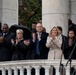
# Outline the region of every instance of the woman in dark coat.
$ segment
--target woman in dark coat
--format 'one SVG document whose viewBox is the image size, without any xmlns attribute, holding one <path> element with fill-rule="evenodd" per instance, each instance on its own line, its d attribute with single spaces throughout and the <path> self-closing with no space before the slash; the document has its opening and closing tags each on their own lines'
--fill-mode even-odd
<svg viewBox="0 0 76 75">
<path fill-rule="evenodd" d="M 16 40 L 14 42 L 13 38 L 11 41 L 13 46 L 12 45 L 12 49 L 14 52 L 12 58 L 12 60 L 22 60 L 26 59 L 27 54 L 29 47 L 29 42 L 30 44 L 29 40 L 24 40 L 23 37 L 23 30 L 19 29 L 17 30 L 16 31 Z"/>
<path fill-rule="evenodd" d="M 71 59 L 76 59 L 75 52 L 76 54 L 76 46 L 75 49 L 74 46 L 75 46 L 76 42 L 76 39 L 75 34 L 73 30 L 69 30 L 68 34 L 67 45 L 64 51 L 64 53 L 65 59 L 69 59 L 69 57 L 72 52 L 73 48 L 74 48 L 74 52 L 73 53 L 71 57 Z"/>
</svg>

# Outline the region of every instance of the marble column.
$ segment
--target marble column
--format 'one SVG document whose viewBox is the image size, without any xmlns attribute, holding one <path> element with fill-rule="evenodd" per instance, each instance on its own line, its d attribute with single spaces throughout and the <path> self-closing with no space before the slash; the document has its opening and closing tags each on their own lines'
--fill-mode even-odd
<svg viewBox="0 0 76 75">
<path fill-rule="evenodd" d="M 63 34 L 67 35 L 68 28 L 68 24 L 69 10 L 69 0 L 42 0 L 42 21 L 43 25 L 46 29 L 47 32 L 50 32 L 51 28 L 55 26 L 61 26 L 63 29 Z"/>
<path fill-rule="evenodd" d="M 71 20 L 74 21 L 72 22 L 76 24 L 76 0 L 70 0 L 71 4 Z"/>
<path fill-rule="evenodd" d="M 3 23 L 1 24 L 5 23 L 9 24 L 9 26 L 13 25 L 14 24 L 18 24 L 18 0 L 0 0 L 0 21 Z"/>
</svg>

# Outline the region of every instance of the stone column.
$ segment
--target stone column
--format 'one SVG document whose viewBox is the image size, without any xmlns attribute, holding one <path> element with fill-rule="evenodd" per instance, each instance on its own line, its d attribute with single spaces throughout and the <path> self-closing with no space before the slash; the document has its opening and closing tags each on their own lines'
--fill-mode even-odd
<svg viewBox="0 0 76 75">
<path fill-rule="evenodd" d="M 18 24 L 18 0 L 0 0 L 0 21 L 3 23 L 1 24 L 5 23 L 9 24 L 9 26 L 13 25 L 14 24 Z"/>
<path fill-rule="evenodd" d="M 71 20 L 74 21 L 72 22 L 76 24 L 76 0 L 70 0 L 71 4 Z"/>
<path fill-rule="evenodd" d="M 61 26 L 63 29 L 63 34 L 67 35 L 68 27 L 68 23 L 69 9 L 69 0 L 42 0 L 42 21 L 43 25 L 46 29 L 47 32 L 50 32 L 51 28 L 55 26 Z"/>
</svg>

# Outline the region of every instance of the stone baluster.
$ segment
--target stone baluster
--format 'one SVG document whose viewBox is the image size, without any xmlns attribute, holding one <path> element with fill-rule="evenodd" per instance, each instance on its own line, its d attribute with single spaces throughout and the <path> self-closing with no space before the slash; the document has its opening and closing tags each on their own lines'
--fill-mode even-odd
<svg viewBox="0 0 76 75">
<path fill-rule="evenodd" d="M 8 75 L 12 75 L 12 71 L 10 67 L 8 69 Z"/>
<path fill-rule="evenodd" d="M 70 67 L 68 65 L 66 68 L 66 75 L 70 75 Z"/>
<path fill-rule="evenodd" d="M 40 75 L 40 66 L 34 66 L 35 70 L 35 75 Z"/>
<path fill-rule="evenodd" d="M 27 69 L 27 75 L 31 75 L 31 67 L 29 66 L 25 68 Z"/>
<path fill-rule="evenodd" d="M 24 75 L 24 68 L 22 67 L 20 67 L 20 75 Z"/>
<path fill-rule="evenodd" d="M 51 75 L 49 73 L 51 72 L 49 72 L 51 67 L 49 66 L 44 66 L 45 70 L 45 75 Z"/>
<path fill-rule="evenodd" d="M 18 75 L 18 70 L 16 66 L 14 69 L 14 75 Z"/>
<path fill-rule="evenodd" d="M 55 67 L 56 74 L 54 75 L 60 75 L 59 68 L 59 66 L 55 66 Z"/>
<path fill-rule="evenodd" d="M 3 67 L 2 71 L 2 75 L 6 75 L 6 71 L 4 67 Z"/>
</svg>

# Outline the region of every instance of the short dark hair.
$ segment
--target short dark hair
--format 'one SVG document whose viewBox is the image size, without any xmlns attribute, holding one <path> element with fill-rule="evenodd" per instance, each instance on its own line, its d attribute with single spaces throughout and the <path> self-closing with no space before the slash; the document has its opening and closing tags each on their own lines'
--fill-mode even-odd
<svg viewBox="0 0 76 75">
<path fill-rule="evenodd" d="M 60 31 L 64 31 L 63 30 L 61 26 L 57 26 L 57 27 Z"/>
<path fill-rule="evenodd" d="M 68 25 L 71 25 L 72 24 L 72 20 L 70 19 L 68 19 Z"/>
<path fill-rule="evenodd" d="M 67 32 L 69 33 L 70 31 L 74 32 L 75 35 L 75 30 L 71 29 Z"/>
<path fill-rule="evenodd" d="M 8 24 L 6 23 L 2 24 L 6 26 L 9 28 Z"/>
<path fill-rule="evenodd" d="M 32 24 L 37 24 L 37 22 L 33 22 Z"/>
</svg>

